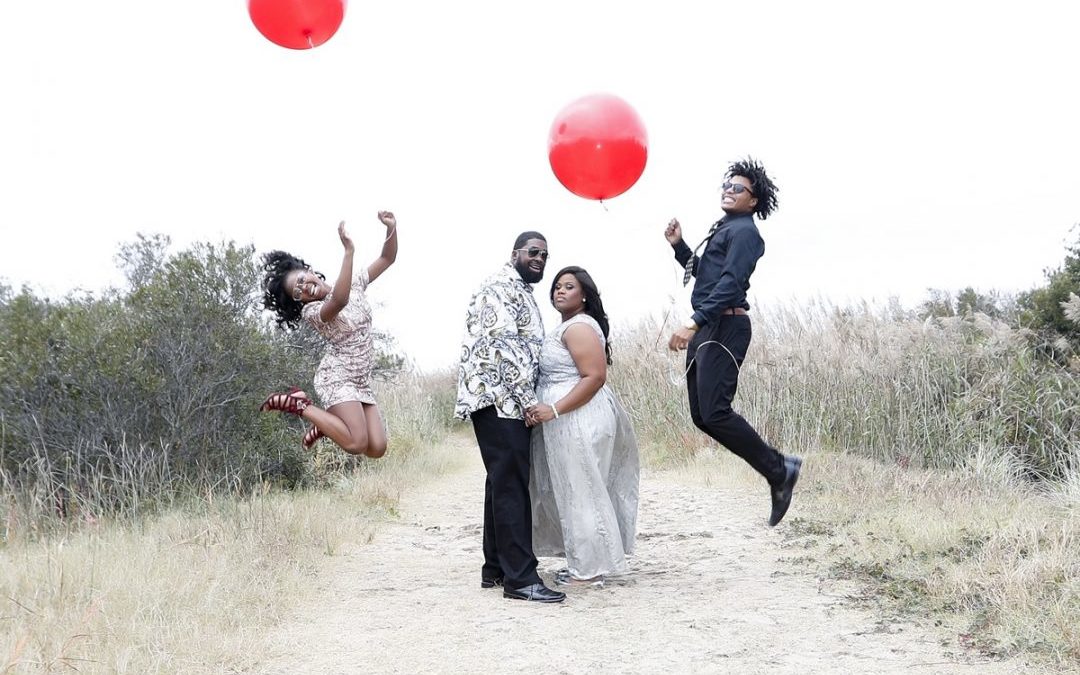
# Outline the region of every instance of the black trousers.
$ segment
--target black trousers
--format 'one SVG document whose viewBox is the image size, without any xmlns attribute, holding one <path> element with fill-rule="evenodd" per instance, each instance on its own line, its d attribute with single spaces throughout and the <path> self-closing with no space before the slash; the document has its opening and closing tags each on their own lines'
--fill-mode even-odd
<svg viewBox="0 0 1080 675">
<path fill-rule="evenodd" d="M 731 405 L 737 389 L 739 370 L 745 358 L 752 334 L 750 318 L 746 315 L 722 315 L 718 320 L 708 323 L 698 331 L 688 345 L 687 360 L 687 382 L 691 417 L 697 427 L 748 463 L 772 485 L 782 484 L 786 474 L 783 455 L 779 451 L 767 444 L 747 421 L 732 410 Z"/>
<path fill-rule="evenodd" d="M 485 489 L 483 539 L 484 562 L 483 573 L 485 577 L 504 577 L 504 587 L 519 588 L 541 581 L 536 571 L 537 561 L 532 548 L 532 521 L 529 489 L 530 467 L 530 430 L 522 420 L 499 418 L 494 407 L 487 407 L 470 414 L 473 426 L 487 474 Z"/>
</svg>

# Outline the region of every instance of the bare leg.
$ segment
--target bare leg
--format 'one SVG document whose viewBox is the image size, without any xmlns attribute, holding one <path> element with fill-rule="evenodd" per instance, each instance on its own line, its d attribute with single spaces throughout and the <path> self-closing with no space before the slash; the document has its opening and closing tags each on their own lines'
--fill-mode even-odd
<svg viewBox="0 0 1080 675">
<path fill-rule="evenodd" d="M 388 441 L 385 430 L 384 424 L 378 406 L 374 404 L 364 404 L 363 407 L 367 423 L 368 441 L 368 448 L 366 453 L 369 457 L 376 458 L 383 456 L 387 448 Z"/>
<path fill-rule="evenodd" d="M 367 406 L 357 401 L 348 401 L 331 406 L 327 411 L 312 405 L 307 407 L 302 416 L 320 428 L 324 434 L 350 454 L 361 454 L 371 457 L 380 457 L 385 452 L 386 442 L 381 423 L 376 426 L 376 444 L 371 444 L 368 419 L 364 411 Z"/>
<path fill-rule="evenodd" d="M 336 415 L 313 405 L 309 405 L 303 412 L 301 416 L 319 428 L 328 437 L 343 448 L 352 444 L 351 432 L 343 420 Z"/>
<path fill-rule="evenodd" d="M 287 393 L 272 394 L 259 409 L 266 410 L 275 410 L 297 414 L 310 422 L 349 454 L 362 454 L 374 458 L 382 457 L 386 450 L 387 440 L 378 406 L 374 404 L 365 404 L 358 401 L 348 401 L 337 404 L 325 410 L 313 405 L 302 390 L 294 389 Z M 301 409 L 299 404 L 305 402 L 306 406 Z"/>
</svg>

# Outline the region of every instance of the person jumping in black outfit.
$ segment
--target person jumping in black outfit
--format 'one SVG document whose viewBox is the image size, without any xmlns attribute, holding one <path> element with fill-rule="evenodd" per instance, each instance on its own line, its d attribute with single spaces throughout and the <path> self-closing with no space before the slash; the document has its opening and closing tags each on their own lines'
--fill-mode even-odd
<svg viewBox="0 0 1080 675">
<path fill-rule="evenodd" d="M 669 347 L 672 351 L 687 349 L 687 382 L 691 417 L 697 427 L 751 465 L 770 484 L 772 505 L 768 524 L 773 527 L 782 520 L 790 505 L 794 487 L 799 477 L 802 460 L 794 456 L 786 456 L 765 442 L 750 424 L 732 409 L 740 369 L 751 340 L 750 308 L 746 296 L 757 261 L 764 253 L 764 243 L 754 219 L 754 214 L 765 220 L 777 207 L 777 188 L 760 163 L 749 158 L 731 165 L 726 174 L 721 205 L 725 215 L 711 227 L 707 236 L 693 252 L 684 241 L 678 219 L 671 219 L 665 230 L 665 237 L 673 248 L 675 258 L 685 269 L 684 286 L 692 276 L 696 278 L 691 297 L 693 312 L 689 319 L 670 336 Z"/>
</svg>

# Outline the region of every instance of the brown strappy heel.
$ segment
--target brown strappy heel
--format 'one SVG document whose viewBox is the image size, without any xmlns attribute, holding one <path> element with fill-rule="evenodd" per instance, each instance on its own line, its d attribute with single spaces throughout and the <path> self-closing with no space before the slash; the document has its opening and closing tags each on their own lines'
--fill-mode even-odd
<svg viewBox="0 0 1080 675">
<path fill-rule="evenodd" d="M 312 402 L 310 398 L 299 388 L 294 387 L 285 393 L 272 393 L 261 405 L 259 410 L 264 412 L 269 411 L 278 411 L 301 416 L 303 412 Z"/>
<path fill-rule="evenodd" d="M 310 450 L 318 440 L 325 435 L 317 426 L 312 425 L 303 436 L 302 442 L 302 446 L 306 449 Z"/>
</svg>

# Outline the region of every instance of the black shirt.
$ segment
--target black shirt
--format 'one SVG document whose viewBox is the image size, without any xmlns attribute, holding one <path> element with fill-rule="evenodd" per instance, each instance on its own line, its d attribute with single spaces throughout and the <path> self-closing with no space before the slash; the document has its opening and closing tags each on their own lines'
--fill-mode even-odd
<svg viewBox="0 0 1080 675">
<path fill-rule="evenodd" d="M 725 309 L 735 307 L 750 309 L 745 296 L 750 286 L 749 279 L 755 269 L 757 261 L 764 253 L 764 242 L 751 214 L 727 215 L 714 225 L 715 231 L 710 235 L 700 256 L 696 255 L 684 241 L 677 242 L 673 247 L 676 260 L 685 267 L 687 262 L 693 258 L 692 272 L 696 278 L 690 301 L 694 310 L 692 317 L 699 327 L 716 320 Z"/>
</svg>

